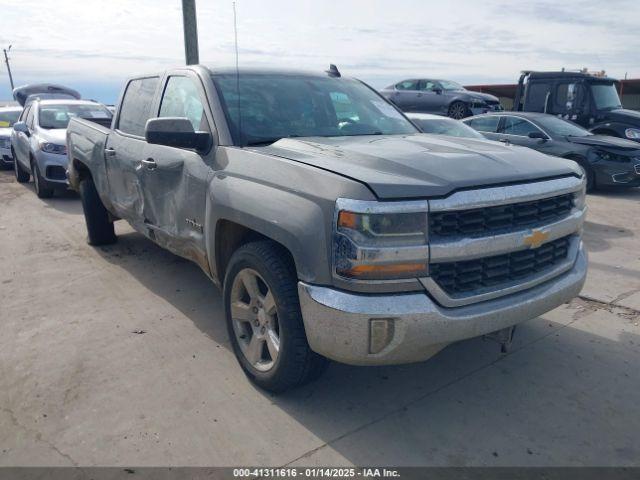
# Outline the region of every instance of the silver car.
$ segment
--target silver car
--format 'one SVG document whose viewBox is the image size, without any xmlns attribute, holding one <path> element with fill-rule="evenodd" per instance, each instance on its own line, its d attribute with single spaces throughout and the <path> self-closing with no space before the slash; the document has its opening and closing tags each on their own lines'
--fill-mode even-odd
<svg viewBox="0 0 640 480">
<path fill-rule="evenodd" d="M 13 107 L 0 107 L 0 167 L 13 167 L 13 157 L 11 151 L 11 133 L 13 125 L 17 122 L 23 107 L 15 106 Z"/>
<path fill-rule="evenodd" d="M 66 146 L 66 129 L 70 119 L 74 117 L 84 118 L 106 126 L 111 124 L 112 114 L 105 106 L 97 102 L 80 100 L 41 100 L 37 99 L 27 104 L 18 121 L 14 124 L 11 139 L 11 146 L 17 182 L 25 183 L 33 176 L 36 193 L 40 198 L 50 198 L 56 190 L 63 190 L 67 188 L 66 170 L 68 162 Z"/>
</svg>

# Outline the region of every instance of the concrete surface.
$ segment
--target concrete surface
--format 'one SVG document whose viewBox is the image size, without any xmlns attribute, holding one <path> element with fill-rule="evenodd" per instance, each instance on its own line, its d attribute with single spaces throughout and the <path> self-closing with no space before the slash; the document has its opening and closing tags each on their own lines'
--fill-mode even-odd
<svg viewBox="0 0 640 480">
<path fill-rule="evenodd" d="M 195 265 L 165 252 L 123 224 L 118 224 L 119 243 L 97 250 L 85 244 L 85 230 L 79 200 L 71 194 L 45 201 L 36 198 L 32 185 L 17 185 L 9 171 L 0 174 L 0 466 L 17 465 L 349 465 L 640 465 L 640 375 L 640 313 L 639 190 L 591 195 L 588 200 L 591 209 L 585 237 L 592 259 L 584 297 L 520 326 L 512 352 L 502 356 L 496 343 L 476 339 L 452 345 L 426 363 L 395 367 L 361 368 L 333 364 L 318 382 L 277 398 L 254 388 L 245 378 L 228 346 L 219 293 Z"/>
</svg>

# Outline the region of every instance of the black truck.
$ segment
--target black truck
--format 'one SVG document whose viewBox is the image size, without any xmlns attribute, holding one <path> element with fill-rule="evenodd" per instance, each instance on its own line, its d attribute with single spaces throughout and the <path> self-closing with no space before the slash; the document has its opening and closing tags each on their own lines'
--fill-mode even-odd
<svg viewBox="0 0 640 480">
<path fill-rule="evenodd" d="M 640 142 L 640 112 L 623 108 L 617 90 L 617 80 L 604 76 L 600 76 L 582 72 L 540 72 L 524 71 L 519 80 L 514 102 L 513 111 L 538 112 L 553 114 L 574 122 L 588 129 L 593 133 L 624 138 Z"/>
</svg>

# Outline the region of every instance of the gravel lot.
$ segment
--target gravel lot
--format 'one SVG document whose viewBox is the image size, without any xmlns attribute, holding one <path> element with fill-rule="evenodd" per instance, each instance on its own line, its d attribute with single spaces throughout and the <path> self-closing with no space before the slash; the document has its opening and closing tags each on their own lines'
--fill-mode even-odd
<svg viewBox="0 0 640 480">
<path fill-rule="evenodd" d="M 1 171 L 0 184 L 0 465 L 179 465 L 514 465 L 640 465 L 640 374 L 640 190 L 590 194 L 585 238 L 590 254 L 590 272 L 582 297 L 518 328 L 514 350 L 502 356 L 496 343 L 475 339 L 450 346 L 428 362 L 398 367 L 366 368 L 332 364 L 321 381 L 276 398 L 254 388 L 242 374 L 228 345 L 219 292 L 196 266 L 160 249 L 119 221 L 119 243 L 96 250 L 85 243 L 85 227 L 79 200 L 72 194 L 45 201 L 36 198 L 32 185 L 18 185 L 11 172 Z"/>
</svg>

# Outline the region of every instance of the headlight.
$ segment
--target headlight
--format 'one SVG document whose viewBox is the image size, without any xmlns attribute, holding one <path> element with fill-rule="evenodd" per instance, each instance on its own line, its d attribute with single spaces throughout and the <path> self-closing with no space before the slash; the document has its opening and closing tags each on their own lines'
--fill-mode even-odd
<svg viewBox="0 0 640 480">
<path fill-rule="evenodd" d="M 45 152 L 50 153 L 64 155 L 67 153 L 66 145 L 60 145 L 52 143 L 46 142 L 41 142 L 40 145 L 40 149 Z"/>
<path fill-rule="evenodd" d="M 349 279 L 366 280 L 388 280 L 413 278 L 425 276 L 428 272 L 427 217 L 427 202 L 384 203 L 339 199 L 336 205 L 336 222 L 334 226 L 334 272 L 337 276 Z"/>
<path fill-rule="evenodd" d="M 10 148 L 10 138 L 8 137 L 0 137 L 0 148 L 4 148 L 6 149 Z"/>
<path fill-rule="evenodd" d="M 472 107 L 476 107 L 475 108 L 487 106 L 486 101 L 482 99 L 471 99 L 470 103 Z"/>
<path fill-rule="evenodd" d="M 627 163 L 631 161 L 631 157 L 625 156 L 602 150 L 596 150 L 595 153 L 599 159 L 605 161 L 623 163 Z"/>
<path fill-rule="evenodd" d="M 640 140 L 640 129 L 634 128 L 630 128 L 625 130 L 625 136 L 630 139 L 636 140 Z"/>
</svg>

